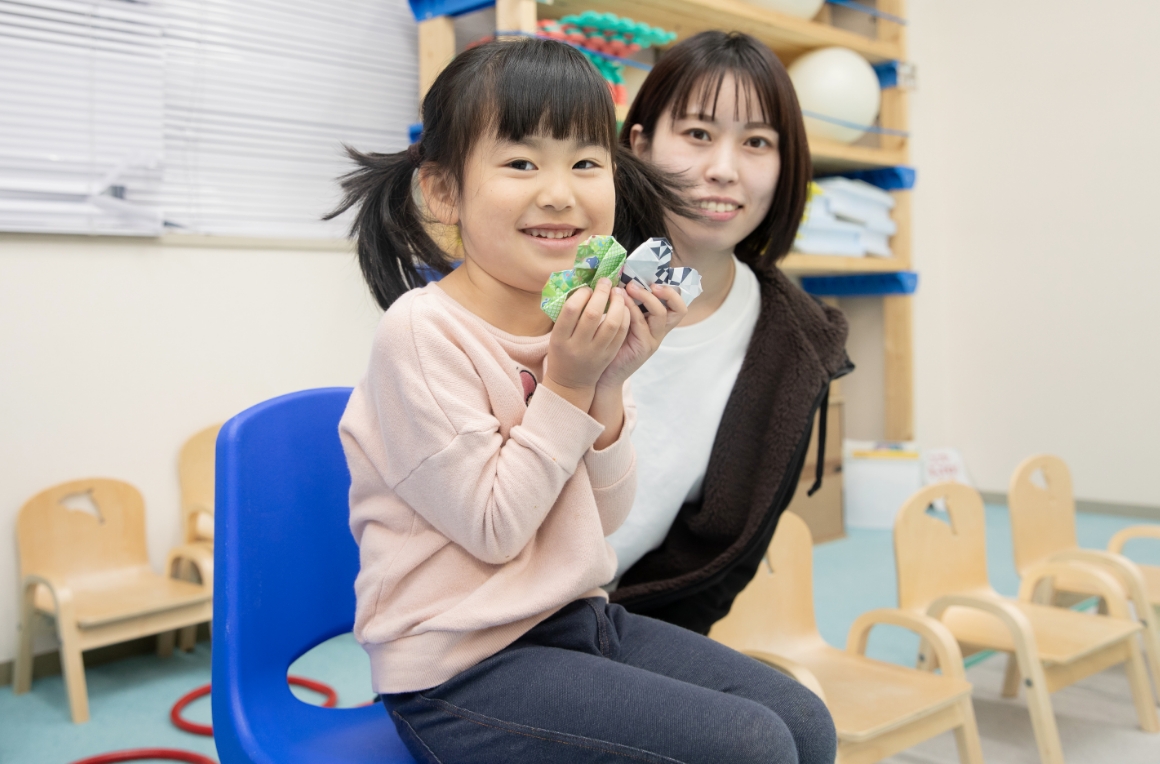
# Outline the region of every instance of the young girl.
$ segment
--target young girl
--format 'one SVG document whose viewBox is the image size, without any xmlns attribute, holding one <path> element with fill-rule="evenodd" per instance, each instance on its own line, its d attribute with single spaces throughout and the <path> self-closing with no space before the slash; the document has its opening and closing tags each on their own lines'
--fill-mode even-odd
<svg viewBox="0 0 1160 764">
<path fill-rule="evenodd" d="M 801 473 L 815 412 L 825 412 L 829 382 L 852 368 L 844 352 L 846 325 L 840 313 L 807 297 L 775 267 L 791 247 L 806 200 L 812 167 L 799 106 L 786 70 L 766 46 L 742 33 L 705 32 L 674 45 L 651 71 L 629 111 L 620 138 L 640 157 L 683 177 L 686 200 L 704 213 L 700 219 L 669 218 L 675 261 L 700 271 L 704 290 L 676 330 L 633 379 L 639 419 L 634 434 L 640 479 L 635 506 L 624 524 L 609 540 L 619 556 L 618 585 L 611 597 L 634 612 L 649 614 L 703 633 L 728 612 L 736 594 L 751 580 L 772 536 L 778 518 L 793 497 Z M 674 419 L 673 408 L 695 396 L 699 405 Z"/>
<path fill-rule="evenodd" d="M 664 177 L 643 167 L 616 143 L 613 106 L 607 86 L 582 55 L 559 42 L 524 40 L 485 44 L 458 56 L 439 77 L 423 102 L 423 138 L 410 151 L 390 156 L 354 154 L 363 167 L 347 178 L 345 207 L 360 205 L 356 225 L 361 266 L 385 313 L 377 332 L 367 375 L 355 390 L 339 428 L 352 476 L 351 527 L 361 551 L 355 634 L 370 655 L 374 684 L 413 757 L 424 762 L 832 762 L 836 745 L 832 723 L 820 699 L 777 672 L 693 633 L 610 606 L 601 587 L 615 574 L 616 558 L 604 538 L 618 527 L 632 504 L 637 474 L 629 434 L 635 410 L 624 401 L 625 382 L 687 311 L 674 289 L 618 288 L 606 281 L 571 295 L 554 327 L 539 308 L 540 290 L 551 272 L 571 267 L 578 245 L 591 235 L 615 233 L 627 240 L 664 231 L 664 209 L 683 210 Z M 438 223 L 459 228 L 464 263 L 441 281 L 411 291 L 416 260 L 447 272 L 444 256 L 428 236 L 411 188 L 416 175 L 425 205 Z"/>
</svg>

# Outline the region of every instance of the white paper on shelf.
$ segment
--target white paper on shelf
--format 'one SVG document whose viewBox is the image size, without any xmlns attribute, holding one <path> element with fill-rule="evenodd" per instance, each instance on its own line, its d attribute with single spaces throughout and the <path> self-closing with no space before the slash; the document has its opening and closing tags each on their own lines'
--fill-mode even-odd
<svg viewBox="0 0 1160 764">
<path fill-rule="evenodd" d="M 862 242 L 862 229 L 858 226 L 840 221 L 835 221 L 800 228 L 794 243 L 794 249 L 802 253 L 847 256 L 863 256 L 866 252 Z"/>
<path fill-rule="evenodd" d="M 864 181 L 839 177 L 821 179 L 815 182 L 827 192 L 841 193 L 862 198 L 868 202 L 888 209 L 893 209 L 895 205 L 895 199 L 890 193 Z"/>
<path fill-rule="evenodd" d="M 889 235 L 896 233 L 897 227 L 894 221 L 890 219 L 888 211 L 882 207 L 853 196 L 838 193 L 828 196 L 827 203 L 829 211 L 837 218 L 858 223 L 872 230 Z"/>
<path fill-rule="evenodd" d="M 881 257 L 892 257 L 893 254 L 889 244 L 889 238 L 887 235 L 866 229 L 861 230 L 861 245 L 867 255 Z"/>
</svg>

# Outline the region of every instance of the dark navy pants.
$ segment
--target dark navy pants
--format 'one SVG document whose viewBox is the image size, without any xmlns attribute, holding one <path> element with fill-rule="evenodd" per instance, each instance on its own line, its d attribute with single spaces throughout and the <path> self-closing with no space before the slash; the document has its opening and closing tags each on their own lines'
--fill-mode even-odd
<svg viewBox="0 0 1160 764">
<path fill-rule="evenodd" d="M 831 717 L 820 699 L 795 681 L 758 662 L 693 632 L 629 612 L 596 597 L 573 602 L 501 651 L 433 689 L 382 697 L 406 746 L 418 761 L 442 764 L 544 762 L 627 762 L 703 764 L 832 764 L 836 754 L 836 735 Z"/>
</svg>

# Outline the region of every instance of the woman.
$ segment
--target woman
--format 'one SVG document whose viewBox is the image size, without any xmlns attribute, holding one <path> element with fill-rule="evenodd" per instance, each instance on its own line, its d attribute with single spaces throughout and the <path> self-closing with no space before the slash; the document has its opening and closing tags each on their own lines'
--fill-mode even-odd
<svg viewBox="0 0 1160 764">
<path fill-rule="evenodd" d="M 825 409 L 830 381 L 852 370 L 844 349 L 847 327 L 841 313 L 808 297 L 775 266 L 792 245 L 807 199 L 812 167 L 800 110 L 787 71 L 767 47 L 744 33 L 704 32 L 675 45 L 651 71 L 627 116 L 619 139 L 638 156 L 684 178 L 688 200 L 701 210 L 704 219 L 669 218 L 677 264 L 698 269 L 704 290 L 680 325 L 632 380 L 639 418 L 633 437 L 638 459 L 638 492 L 628 520 L 609 540 L 620 559 L 611 599 L 629 609 L 703 633 L 728 612 L 735 596 L 751 580 L 800 478 L 815 413 Z"/>
</svg>

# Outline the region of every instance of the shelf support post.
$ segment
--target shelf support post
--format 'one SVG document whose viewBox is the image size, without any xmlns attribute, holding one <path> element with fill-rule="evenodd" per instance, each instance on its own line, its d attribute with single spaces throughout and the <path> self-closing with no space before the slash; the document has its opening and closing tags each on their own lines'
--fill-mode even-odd
<svg viewBox="0 0 1160 764">
<path fill-rule="evenodd" d="M 455 57 L 455 34 L 453 16 L 438 16 L 418 22 L 419 69 L 419 95 L 420 103 L 441 71 Z"/>
<path fill-rule="evenodd" d="M 885 436 L 888 440 L 905 441 L 914 439 L 913 405 L 913 304 L 911 295 L 888 295 L 883 297 L 884 371 L 885 395 Z"/>
<path fill-rule="evenodd" d="M 535 0 L 496 0 L 496 23 L 497 31 L 515 31 L 534 34 L 537 28 L 537 12 Z"/>
</svg>

